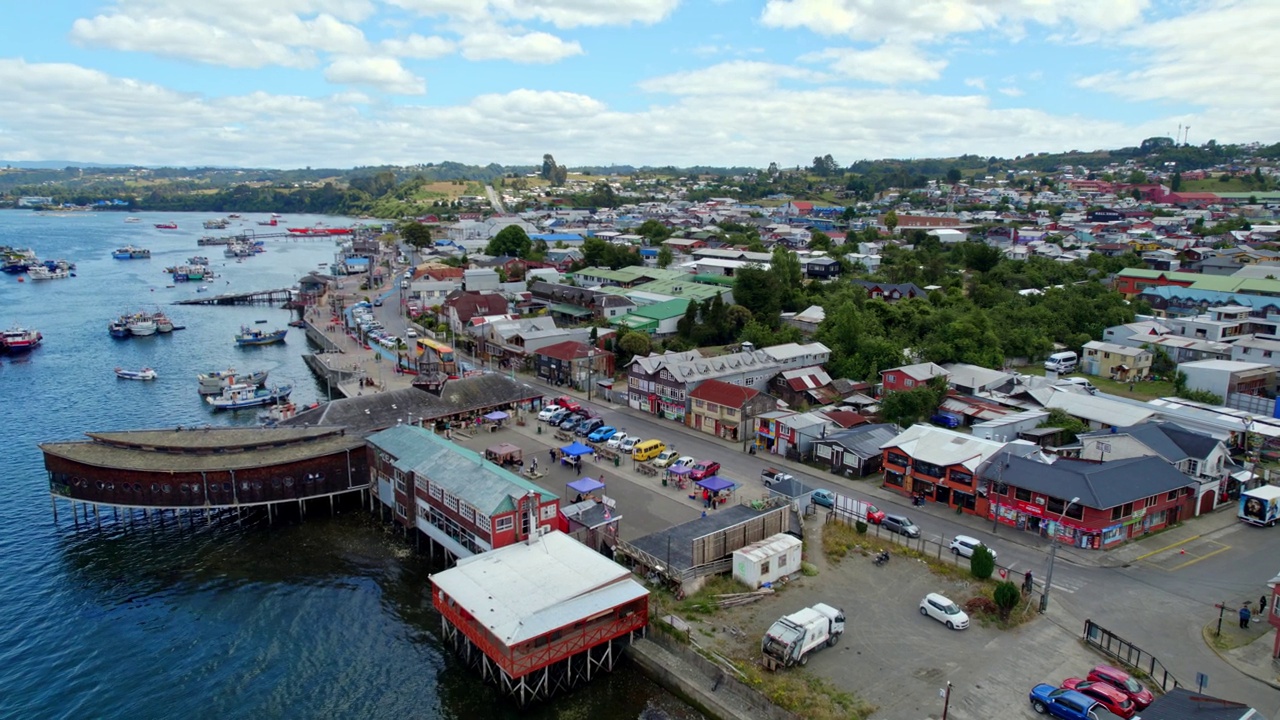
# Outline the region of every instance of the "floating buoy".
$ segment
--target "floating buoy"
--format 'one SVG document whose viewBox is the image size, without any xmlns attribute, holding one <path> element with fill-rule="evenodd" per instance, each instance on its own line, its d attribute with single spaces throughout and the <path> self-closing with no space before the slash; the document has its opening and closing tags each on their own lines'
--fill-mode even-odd
<svg viewBox="0 0 1280 720">
<path fill-rule="evenodd" d="M 1180 555 L 1184 555 L 1186 554 L 1185 549 L 1180 549 Z"/>
</svg>

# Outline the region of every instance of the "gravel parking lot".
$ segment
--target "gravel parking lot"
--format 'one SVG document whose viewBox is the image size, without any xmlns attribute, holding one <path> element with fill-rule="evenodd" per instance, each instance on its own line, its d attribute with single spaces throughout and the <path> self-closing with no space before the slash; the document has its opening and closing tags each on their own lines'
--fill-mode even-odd
<svg viewBox="0 0 1280 720">
<path fill-rule="evenodd" d="M 819 550 L 820 521 L 812 518 L 806 526 L 808 558 L 821 570 L 817 576 L 793 580 L 774 596 L 751 605 L 719 611 L 694 632 L 706 642 L 705 629 L 713 631 L 711 643 L 730 655 L 758 657 L 760 636 L 777 617 L 821 601 L 843 608 L 847 616 L 846 634 L 837 646 L 816 652 L 805 669 L 794 668 L 783 672 L 812 672 L 880 707 L 873 717 L 891 720 L 941 718 L 944 703 L 939 694 L 949 680 L 953 684 L 948 718 L 967 720 L 1035 717 L 1026 699 L 1030 687 L 1039 682 L 1057 682 L 1069 676 L 1080 676 L 1101 660 L 1078 642 L 1078 628 L 1057 626 L 1051 613 L 1013 630 L 1003 631 L 974 621 L 966 631 L 953 631 L 918 612 L 919 602 L 928 592 L 940 592 L 960 604 L 973 595 L 966 582 L 946 579 L 933 574 L 924 563 L 895 555 L 884 567 L 875 567 L 870 558 L 852 554 L 838 564 L 829 565 Z"/>
</svg>

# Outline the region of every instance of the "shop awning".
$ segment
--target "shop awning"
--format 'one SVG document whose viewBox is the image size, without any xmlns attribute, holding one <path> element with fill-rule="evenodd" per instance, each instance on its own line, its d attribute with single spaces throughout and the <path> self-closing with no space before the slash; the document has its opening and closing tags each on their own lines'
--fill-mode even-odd
<svg viewBox="0 0 1280 720">
<path fill-rule="evenodd" d="M 696 481 L 696 485 L 705 489 L 711 492 L 718 492 L 722 490 L 731 489 L 737 486 L 733 482 L 719 476 L 714 476 Z"/>
</svg>

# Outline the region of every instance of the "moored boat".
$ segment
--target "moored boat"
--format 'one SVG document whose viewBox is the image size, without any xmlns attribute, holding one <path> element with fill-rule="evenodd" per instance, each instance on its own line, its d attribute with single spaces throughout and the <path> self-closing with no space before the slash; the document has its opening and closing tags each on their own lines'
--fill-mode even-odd
<svg viewBox="0 0 1280 720">
<path fill-rule="evenodd" d="M 173 331 L 174 327 L 172 322 L 163 311 L 157 311 L 151 314 L 151 319 L 156 325 L 157 331 L 161 333 L 168 333 Z"/>
<path fill-rule="evenodd" d="M 273 388 L 259 388 L 246 384 L 236 384 L 224 389 L 220 395 L 214 396 L 208 396 L 204 399 L 216 410 L 231 410 L 273 404 L 287 399 L 291 391 L 291 386 L 287 385 Z"/>
<path fill-rule="evenodd" d="M 151 257 L 151 250 L 129 245 L 119 249 L 113 250 L 112 257 L 116 259 L 147 259 Z"/>
<path fill-rule="evenodd" d="M 119 379 L 146 381 L 155 380 L 158 376 L 155 370 L 149 368 L 145 368 L 136 371 L 118 367 L 113 370 Z"/>
<path fill-rule="evenodd" d="M 145 314 L 140 313 L 129 318 L 127 325 L 130 334 L 136 336 L 147 336 L 155 334 L 158 329 L 157 323 Z"/>
<path fill-rule="evenodd" d="M 19 327 L 15 327 L 0 334 L 0 350 L 12 353 L 26 352 L 39 346 L 43 339 L 40 331 Z"/>
<path fill-rule="evenodd" d="M 126 217 L 124 221 L 126 223 L 140 223 L 141 219 L 137 217 Z"/>
<path fill-rule="evenodd" d="M 235 336 L 235 340 L 237 345 L 247 346 L 252 345 L 265 345 L 272 344 L 283 341 L 287 333 L 287 329 L 283 329 L 271 331 L 264 331 L 246 326 L 242 326 L 240 333 Z"/>
<path fill-rule="evenodd" d="M 67 269 L 50 269 L 43 265 L 30 266 L 27 275 L 32 281 L 41 280 L 51 280 L 68 278 L 72 275 Z"/>
<path fill-rule="evenodd" d="M 203 395 L 218 394 L 222 393 L 224 389 L 234 385 L 262 386 L 266 381 L 269 371 L 260 370 L 245 374 L 239 374 L 233 369 L 228 369 L 224 371 L 214 371 L 197 375 L 198 385 L 198 392 Z"/>
<path fill-rule="evenodd" d="M 153 226 L 158 229 L 178 229 L 178 226 L 176 222 L 167 222 L 165 223 L 157 223 Z"/>
<path fill-rule="evenodd" d="M 126 321 L 122 318 L 110 322 L 108 327 L 110 335 L 115 338 L 126 338 L 130 337 L 130 332 Z"/>
</svg>

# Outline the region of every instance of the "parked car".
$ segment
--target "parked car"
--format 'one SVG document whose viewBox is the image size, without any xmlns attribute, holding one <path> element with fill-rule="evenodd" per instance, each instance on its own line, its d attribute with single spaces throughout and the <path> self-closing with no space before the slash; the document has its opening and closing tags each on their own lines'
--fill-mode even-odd
<svg viewBox="0 0 1280 720">
<path fill-rule="evenodd" d="M 591 432 L 588 436 L 588 441 L 597 443 L 606 441 L 616 433 L 616 428 L 606 425 L 601 425 Z"/>
<path fill-rule="evenodd" d="M 930 422 L 936 425 L 948 428 L 956 428 L 960 426 L 961 422 L 960 418 L 954 415 L 943 413 L 939 413 L 934 415 L 930 418 Z"/>
<path fill-rule="evenodd" d="M 813 503 L 819 505 L 826 507 L 834 507 L 835 501 L 835 493 L 827 489 L 822 488 L 814 490 L 811 496 Z"/>
<path fill-rule="evenodd" d="M 618 449 L 630 436 L 624 431 L 620 430 L 608 439 L 606 446 L 611 449 Z"/>
<path fill-rule="evenodd" d="M 573 414 L 566 411 L 565 415 L 561 419 L 561 421 L 558 425 L 559 429 L 572 432 L 579 423 L 583 422 L 584 419 L 579 416 Z"/>
<path fill-rule="evenodd" d="M 719 471 L 721 467 L 720 463 L 713 461 L 704 461 L 697 461 L 692 467 L 690 474 L 690 478 L 695 481 L 704 479 L 716 475 Z"/>
<path fill-rule="evenodd" d="M 540 411 L 537 418 L 539 421 L 546 422 L 550 420 L 553 415 L 562 409 L 558 406 L 553 404 L 545 407 Z"/>
<path fill-rule="evenodd" d="M 639 436 L 628 436 L 622 441 L 618 447 L 619 451 L 629 455 L 633 453 L 634 447 L 643 439 Z"/>
<path fill-rule="evenodd" d="M 418 336 L 416 329 L 412 328 L 408 328 L 406 331 L 406 337 L 411 338 L 417 338 Z"/>
<path fill-rule="evenodd" d="M 972 557 L 975 548 L 979 546 L 986 546 L 980 540 L 966 535 L 956 535 L 950 543 L 950 549 L 953 554 L 968 558 Z M 991 555 L 993 560 L 996 558 L 997 554 L 995 550 L 988 547 L 987 548 Z"/>
<path fill-rule="evenodd" d="M 666 468 L 670 466 L 676 461 L 679 456 L 678 452 L 672 449 L 668 449 L 659 454 L 659 456 L 652 461 L 652 464 L 660 468 Z"/>
<path fill-rule="evenodd" d="M 948 598 L 938 593 L 930 593 L 921 600 L 919 607 L 920 614 L 934 619 L 942 623 L 949 629 L 962 630 L 968 628 L 969 620 L 967 614 Z"/>
<path fill-rule="evenodd" d="M 568 410 L 561 408 L 553 412 L 547 421 L 550 425 L 557 426 L 567 417 L 570 416 Z"/>
<path fill-rule="evenodd" d="M 579 410 L 582 405 L 569 396 L 563 396 L 553 401 L 559 406 L 568 410 L 573 411 Z"/>
<path fill-rule="evenodd" d="M 1112 720 L 1116 717 L 1103 706 L 1082 693 L 1066 688 L 1057 688 L 1049 684 L 1038 684 L 1030 690 L 1029 697 L 1033 710 L 1040 714 L 1049 714 L 1064 720 Z"/>
<path fill-rule="evenodd" d="M 913 538 L 919 538 L 922 531 L 907 516 L 895 514 L 886 514 L 880 524 L 884 529 Z"/>
<path fill-rule="evenodd" d="M 381 298 L 377 298 L 373 301 L 373 305 L 376 307 L 380 307 L 384 304 Z"/>
<path fill-rule="evenodd" d="M 585 418 L 576 426 L 575 431 L 578 435 L 584 436 L 588 436 L 604 425 L 604 421 L 600 418 Z"/>
<path fill-rule="evenodd" d="M 761 471 L 761 478 L 764 485 L 768 487 L 787 481 L 793 481 L 796 479 L 790 474 L 774 468 L 767 468 Z"/>
<path fill-rule="evenodd" d="M 1153 694 L 1137 681 L 1126 671 L 1107 665 L 1100 665 L 1094 667 L 1087 675 L 1086 680 L 1106 683 L 1124 692 L 1139 710 L 1145 709 L 1154 699 Z"/>
<path fill-rule="evenodd" d="M 681 456 L 672 463 L 672 467 L 690 467 L 696 463 L 696 459 L 694 457 L 685 455 L 686 456 Z"/>
<path fill-rule="evenodd" d="M 1135 704 L 1124 692 L 1106 683 L 1090 681 L 1079 678 L 1067 678 L 1060 685 L 1065 688 L 1074 690 L 1088 696 L 1101 704 L 1114 714 L 1127 720 L 1133 717 L 1137 711 Z"/>
</svg>

